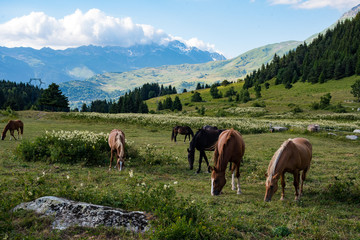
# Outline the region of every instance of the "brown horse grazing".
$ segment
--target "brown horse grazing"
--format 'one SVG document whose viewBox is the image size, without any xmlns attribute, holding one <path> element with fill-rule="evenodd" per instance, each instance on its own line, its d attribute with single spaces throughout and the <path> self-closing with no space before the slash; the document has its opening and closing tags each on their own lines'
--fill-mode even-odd
<svg viewBox="0 0 360 240">
<path fill-rule="evenodd" d="M 284 198 L 285 180 L 284 176 L 285 172 L 291 172 L 294 176 L 295 200 L 299 200 L 303 190 L 303 184 L 306 177 L 306 174 L 310 167 L 310 163 L 312 158 L 312 145 L 307 139 L 303 138 L 296 138 L 292 139 L 289 139 L 282 144 L 280 148 L 276 151 L 271 160 L 268 167 L 266 185 L 265 201 L 271 201 L 272 196 L 276 192 L 278 187 L 277 182 L 281 176 L 282 191 L 281 200 L 285 199 Z M 299 194 L 300 171 L 302 171 L 302 181 L 300 190 Z"/>
<path fill-rule="evenodd" d="M 109 170 L 111 170 L 112 163 L 113 159 L 113 155 L 116 151 L 117 161 L 116 167 L 117 167 L 119 171 L 121 171 L 124 164 L 125 146 L 125 135 L 122 131 L 117 129 L 113 129 L 110 134 L 108 139 L 108 143 L 111 149 L 111 153 Z"/>
<path fill-rule="evenodd" d="M 20 120 L 9 120 L 7 125 L 5 127 L 2 133 L 2 138 L 0 139 L 4 140 L 6 136 L 6 133 L 9 129 L 10 131 L 10 141 L 12 135 L 16 141 L 17 140 L 14 135 L 14 131 L 17 130 L 18 134 L 18 139 L 21 132 L 21 140 L 22 138 L 24 126 L 23 122 Z"/>
<path fill-rule="evenodd" d="M 185 135 L 184 143 L 185 142 L 188 135 L 189 140 L 190 142 L 190 136 L 194 137 L 194 134 L 192 130 L 189 126 L 175 126 L 172 131 L 172 133 L 171 140 L 175 140 L 173 141 L 176 142 L 176 138 L 177 134 Z"/>
<path fill-rule="evenodd" d="M 215 147 L 215 151 L 213 157 L 215 166 L 209 168 L 212 170 L 211 179 L 211 195 L 219 195 L 226 182 L 225 176 L 225 172 L 227 167 L 228 162 L 233 163 L 231 171 L 232 173 L 232 190 L 236 190 L 234 177 L 235 175 L 234 171 L 236 168 L 237 188 L 237 194 L 241 194 L 240 185 L 240 178 L 239 168 L 242 161 L 245 150 L 245 144 L 240 133 L 233 129 L 229 129 L 231 130 L 226 130 L 221 133 Z"/>
</svg>

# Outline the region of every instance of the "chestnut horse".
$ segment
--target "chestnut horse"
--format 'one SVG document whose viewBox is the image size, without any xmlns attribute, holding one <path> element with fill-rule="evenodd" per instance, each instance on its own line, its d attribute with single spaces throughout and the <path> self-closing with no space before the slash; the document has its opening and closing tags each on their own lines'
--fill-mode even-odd
<svg viewBox="0 0 360 240">
<path fill-rule="evenodd" d="M 280 148 L 276 151 L 271 160 L 268 167 L 266 185 L 266 191 L 264 199 L 266 201 L 271 201 L 272 196 L 276 192 L 278 187 L 277 182 L 281 176 L 282 191 L 281 200 L 285 199 L 284 198 L 285 181 L 284 174 L 287 172 L 294 174 L 295 200 L 299 200 L 303 190 L 303 184 L 306 177 L 306 174 L 310 167 L 310 163 L 312 158 L 312 145 L 307 139 L 303 138 L 295 138 L 293 139 L 289 139 L 282 144 Z M 299 194 L 300 171 L 302 171 L 302 180 L 301 184 L 300 193 Z"/>
<path fill-rule="evenodd" d="M 189 140 L 190 142 L 190 136 L 194 137 L 194 134 L 192 130 L 189 126 L 175 126 L 172 131 L 172 133 L 171 140 L 175 140 L 173 141 L 176 142 L 176 138 L 177 134 L 185 135 L 184 143 L 185 142 L 188 135 Z"/>
<path fill-rule="evenodd" d="M 125 135 L 122 131 L 117 129 L 113 129 L 109 134 L 108 143 L 111 149 L 111 153 L 109 170 L 111 170 L 112 163 L 113 159 L 113 155 L 115 151 L 116 152 L 117 160 L 116 167 L 117 167 L 119 171 L 121 171 L 124 164 L 125 146 Z"/>
<path fill-rule="evenodd" d="M 215 151 L 213 156 L 215 167 L 210 167 L 212 171 L 211 178 L 211 195 L 219 195 L 226 182 L 225 173 L 228 162 L 233 163 L 231 171 L 232 173 L 232 190 L 236 190 L 235 183 L 235 175 L 234 171 L 236 170 L 237 186 L 237 194 L 241 194 L 240 183 L 240 178 L 239 168 L 242 161 L 245 150 L 245 144 L 240 133 L 233 129 L 229 129 L 231 130 L 226 130 L 221 133 L 215 147 Z"/>
<path fill-rule="evenodd" d="M 22 138 L 24 126 L 23 122 L 20 120 L 9 120 L 7 125 L 5 127 L 2 133 L 2 138 L 0 139 L 4 140 L 6 136 L 6 133 L 9 129 L 10 131 L 10 141 L 12 135 L 16 141 L 17 140 L 14 135 L 14 131 L 17 130 L 18 134 L 18 139 L 21 132 L 21 140 Z"/>
</svg>

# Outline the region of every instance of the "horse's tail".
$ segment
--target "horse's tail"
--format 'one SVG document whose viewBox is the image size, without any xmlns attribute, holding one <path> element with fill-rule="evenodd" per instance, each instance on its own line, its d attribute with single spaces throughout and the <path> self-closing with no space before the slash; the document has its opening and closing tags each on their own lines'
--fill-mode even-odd
<svg viewBox="0 0 360 240">
<path fill-rule="evenodd" d="M 172 130 L 171 141 L 173 141 L 174 137 L 174 132 L 176 127 L 175 126 Z"/>
</svg>

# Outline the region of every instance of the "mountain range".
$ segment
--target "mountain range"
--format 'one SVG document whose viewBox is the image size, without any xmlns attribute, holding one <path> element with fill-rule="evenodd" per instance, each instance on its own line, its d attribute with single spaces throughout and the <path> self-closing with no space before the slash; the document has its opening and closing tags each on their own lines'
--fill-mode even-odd
<svg viewBox="0 0 360 240">
<path fill-rule="evenodd" d="M 184 43 L 174 40 L 165 45 L 154 44 L 140 45 L 136 45 L 128 48 L 112 46 L 103 47 L 99 46 L 84 46 L 62 50 L 56 50 L 49 48 L 36 49 L 23 47 L 13 48 L 0 47 L 0 79 L 5 79 L 17 82 L 27 82 L 31 78 L 40 78 L 47 85 L 53 82 L 58 84 L 72 80 L 84 80 L 89 78 L 96 74 L 111 72 L 124 72 L 138 69 L 146 67 L 155 67 L 165 65 L 173 65 L 187 63 L 192 64 L 220 60 L 225 60 L 224 56 L 218 53 L 203 51 L 194 47 L 187 47 Z"/>
<path fill-rule="evenodd" d="M 198 82 L 211 83 L 224 80 L 234 81 L 259 68 L 273 59 L 274 54 L 281 56 L 304 42 L 309 43 L 320 34 L 316 33 L 303 41 L 287 41 L 268 45 L 251 50 L 232 59 L 226 60 L 222 54 L 199 50 L 194 47 L 188 47 L 180 41 L 173 41 L 166 45 L 151 44 L 145 45 L 136 45 L 128 48 L 116 47 L 85 46 L 60 50 L 45 48 L 38 50 L 30 48 L 10 48 L 0 47 L 0 79 L 7 79 L 18 82 L 28 82 L 30 78 L 41 78 L 46 86 L 52 82 L 60 84 L 60 89 L 69 99 L 72 107 L 80 106 L 84 102 L 88 103 L 96 99 L 115 99 L 129 90 L 147 83 L 156 82 L 160 84 L 176 86 L 178 91 L 184 88 L 188 90 L 194 89 Z M 344 14 L 338 21 L 353 18 L 360 11 L 360 4 Z M 335 27 L 336 22 L 321 33 L 325 33 L 327 29 Z"/>
</svg>

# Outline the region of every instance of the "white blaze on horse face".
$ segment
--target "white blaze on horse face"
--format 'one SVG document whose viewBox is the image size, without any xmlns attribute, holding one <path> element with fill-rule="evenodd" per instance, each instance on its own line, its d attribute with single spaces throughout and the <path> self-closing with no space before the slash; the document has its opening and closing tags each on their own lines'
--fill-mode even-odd
<svg viewBox="0 0 360 240">
<path fill-rule="evenodd" d="M 211 178 L 211 195 L 214 195 L 214 191 L 213 193 L 214 187 L 214 180 L 215 179 Z"/>
</svg>

